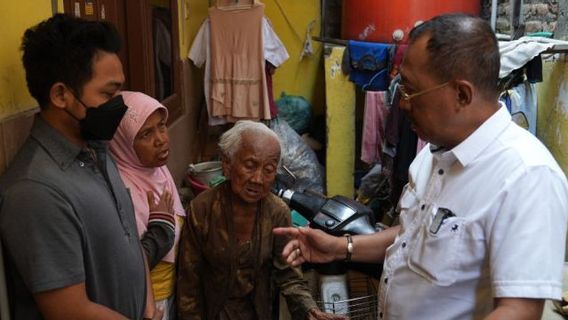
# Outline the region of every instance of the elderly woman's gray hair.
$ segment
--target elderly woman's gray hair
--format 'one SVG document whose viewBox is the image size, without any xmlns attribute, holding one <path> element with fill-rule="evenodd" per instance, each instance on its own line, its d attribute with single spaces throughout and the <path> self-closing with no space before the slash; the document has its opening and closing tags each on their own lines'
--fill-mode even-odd
<svg viewBox="0 0 568 320">
<path fill-rule="evenodd" d="M 249 133 L 259 135 L 263 135 L 272 137 L 278 141 L 280 148 L 282 158 L 282 143 L 277 134 L 265 125 L 263 123 L 246 120 L 240 120 L 230 129 L 224 133 L 221 137 L 218 145 L 222 154 L 232 160 L 235 153 L 239 150 L 241 144 L 242 134 Z"/>
</svg>

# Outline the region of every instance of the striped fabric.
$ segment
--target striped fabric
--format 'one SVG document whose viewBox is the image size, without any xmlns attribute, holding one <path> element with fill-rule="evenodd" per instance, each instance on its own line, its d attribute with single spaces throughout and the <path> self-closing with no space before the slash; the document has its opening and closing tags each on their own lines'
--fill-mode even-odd
<svg viewBox="0 0 568 320">
<path fill-rule="evenodd" d="M 157 212 L 150 212 L 148 223 L 148 225 L 159 223 L 161 223 L 167 225 L 173 232 L 175 229 L 175 218 L 172 214 L 165 212 L 155 211 Z"/>
</svg>

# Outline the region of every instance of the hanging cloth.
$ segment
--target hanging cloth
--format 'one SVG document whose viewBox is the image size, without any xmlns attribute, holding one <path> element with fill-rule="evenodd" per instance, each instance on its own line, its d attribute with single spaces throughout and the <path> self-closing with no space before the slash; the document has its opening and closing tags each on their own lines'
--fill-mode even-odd
<svg viewBox="0 0 568 320">
<path fill-rule="evenodd" d="M 204 92 L 208 116 L 208 125 L 213 126 L 227 124 L 225 117 L 213 117 L 210 104 L 211 62 L 210 57 L 210 21 L 208 17 L 202 24 L 193 42 L 190 50 L 188 54 L 188 58 L 193 61 L 194 65 L 199 68 L 204 67 Z M 278 68 L 290 57 L 284 45 L 275 32 L 267 18 L 263 17 L 262 27 L 263 31 L 263 50 L 266 63 Z M 271 90 L 268 77 L 267 80 L 267 91 L 270 96 Z M 273 113 L 273 118 L 276 116 Z"/>
<path fill-rule="evenodd" d="M 364 119 L 362 134 L 361 157 L 362 161 L 368 164 L 381 163 L 382 144 L 383 142 L 385 130 L 385 124 L 388 112 L 388 110 L 385 104 L 385 91 L 367 91 L 365 96 Z"/>
<path fill-rule="evenodd" d="M 209 13 L 211 32 L 211 62 L 210 104 L 212 116 L 223 116 L 229 121 L 243 119 L 259 120 L 264 119 L 270 119 L 270 113 L 267 93 L 262 35 L 262 20 L 264 13 L 264 4 L 255 4 L 250 9 L 228 10 L 211 7 Z"/>
<path fill-rule="evenodd" d="M 390 49 L 394 46 L 389 44 L 375 43 L 356 41 L 348 41 L 347 49 L 350 61 L 349 80 L 353 82 L 364 90 L 373 91 L 382 91 L 387 90 L 389 83 L 389 63 Z"/>
</svg>

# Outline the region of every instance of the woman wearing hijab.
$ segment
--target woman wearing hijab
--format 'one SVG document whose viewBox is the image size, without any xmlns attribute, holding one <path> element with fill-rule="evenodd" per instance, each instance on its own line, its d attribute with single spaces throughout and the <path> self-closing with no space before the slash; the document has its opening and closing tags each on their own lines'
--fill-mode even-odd
<svg viewBox="0 0 568 320">
<path fill-rule="evenodd" d="M 156 100 L 142 93 L 123 91 L 122 96 L 128 108 L 113 139 L 110 143 L 109 148 L 115 159 L 121 176 L 125 184 L 130 191 L 135 211 L 138 231 L 147 259 L 151 273 L 152 289 L 157 308 L 163 310 L 164 314 L 163 319 L 167 320 L 175 314 L 173 299 L 174 294 L 176 250 L 182 223 L 185 212 L 182 205 L 173 179 L 166 165 L 169 154 L 169 138 L 166 125 L 168 113 L 166 108 Z"/>
</svg>

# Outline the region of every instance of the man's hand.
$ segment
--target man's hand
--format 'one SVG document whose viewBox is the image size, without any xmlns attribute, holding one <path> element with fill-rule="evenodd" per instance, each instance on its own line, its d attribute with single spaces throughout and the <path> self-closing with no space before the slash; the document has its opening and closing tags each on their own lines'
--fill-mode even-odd
<svg viewBox="0 0 568 320">
<path fill-rule="evenodd" d="M 342 246 L 342 239 L 327 234 L 320 230 L 314 229 L 308 227 L 304 228 L 299 228 L 288 227 L 284 228 L 277 228 L 273 229 L 273 234 L 288 236 L 292 238 L 284 248 L 282 253 L 283 257 L 288 264 L 292 266 L 298 266 L 305 262 L 321 263 L 325 263 L 333 261 L 339 258 L 338 254 L 345 251 L 345 245 Z"/>
<path fill-rule="evenodd" d="M 105 306 L 90 301 L 86 291 L 85 283 L 83 282 L 78 284 L 34 294 L 33 296 L 44 319 L 66 319 L 111 320 L 124 320 L 127 318 L 116 311 L 112 310 Z"/>
<path fill-rule="evenodd" d="M 342 315 L 340 315 L 325 313 L 314 308 L 309 310 L 306 319 L 309 320 L 347 320 L 350 318 L 349 317 Z"/>
</svg>

